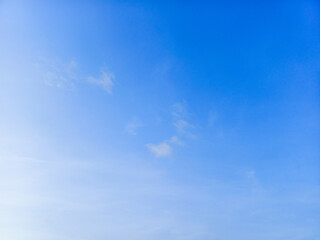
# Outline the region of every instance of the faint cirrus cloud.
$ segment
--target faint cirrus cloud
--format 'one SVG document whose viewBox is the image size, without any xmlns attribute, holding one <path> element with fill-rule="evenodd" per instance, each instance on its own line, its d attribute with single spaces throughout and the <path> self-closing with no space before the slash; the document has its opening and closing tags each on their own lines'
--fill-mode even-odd
<svg viewBox="0 0 320 240">
<path fill-rule="evenodd" d="M 126 124 L 125 128 L 125 132 L 129 133 L 127 134 L 136 135 L 137 133 L 137 129 L 143 127 L 143 125 L 138 119 L 134 117 L 133 119 Z"/>
<path fill-rule="evenodd" d="M 68 62 L 62 63 L 59 61 L 57 62 L 40 56 L 39 61 L 38 61 L 33 65 L 38 69 L 41 78 L 47 86 L 65 89 L 73 89 L 76 87 L 76 83 L 81 81 L 85 81 L 99 86 L 103 88 L 107 93 L 111 95 L 113 91 L 114 83 L 114 78 L 115 80 L 114 74 L 106 71 L 101 71 L 101 74 L 97 77 L 90 76 L 86 77 L 82 75 L 79 75 L 78 67 L 78 63 L 76 61 L 72 60 Z"/>
<path fill-rule="evenodd" d="M 87 78 L 88 82 L 95 84 L 102 87 L 107 93 L 111 95 L 112 93 L 113 88 L 114 84 L 114 78 L 115 78 L 113 74 L 112 73 L 108 73 L 104 71 L 102 71 L 100 76 L 98 77 L 94 77 L 90 76 Z"/>
<path fill-rule="evenodd" d="M 165 141 L 158 144 L 146 144 L 146 146 L 149 150 L 151 152 L 157 157 L 169 157 L 172 153 L 172 147 Z"/>
<path fill-rule="evenodd" d="M 195 127 L 194 125 L 187 121 L 188 117 L 189 114 L 188 114 L 186 101 L 182 101 L 184 102 L 178 102 L 172 105 L 172 110 L 173 124 L 176 129 L 178 134 L 181 134 L 191 138 L 195 138 L 196 136 L 191 132 Z"/>
<path fill-rule="evenodd" d="M 181 146 L 184 144 L 177 136 L 173 136 L 169 139 L 164 141 L 157 144 L 146 144 L 146 146 L 149 150 L 151 152 L 156 156 L 154 157 L 168 157 L 172 155 L 173 149 L 173 145 L 177 145 Z"/>
<path fill-rule="evenodd" d="M 79 79 L 76 73 L 77 65 L 78 65 L 76 61 L 72 60 L 66 63 L 58 63 L 56 62 L 43 57 L 38 58 L 40 59 L 33 65 L 36 67 L 40 74 L 41 79 L 42 79 L 47 86 L 59 88 L 74 89 L 75 83 Z"/>
</svg>

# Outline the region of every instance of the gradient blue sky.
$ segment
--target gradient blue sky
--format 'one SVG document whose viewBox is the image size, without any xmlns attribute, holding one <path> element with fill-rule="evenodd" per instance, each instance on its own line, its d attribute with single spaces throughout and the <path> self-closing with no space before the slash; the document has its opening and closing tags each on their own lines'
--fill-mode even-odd
<svg viewBox="0 0 320 240">
<path fill-rule="evenodd" d="M 9 240 L 214 240 L 320 240 L 319 88 L 320 60 L 320 5 L 318 1 L 261 1 L 257 3 L 246 1 L 132 1 L 10 1 L 2 0 L 0 6 L 0 239 Z"/>
</svg>

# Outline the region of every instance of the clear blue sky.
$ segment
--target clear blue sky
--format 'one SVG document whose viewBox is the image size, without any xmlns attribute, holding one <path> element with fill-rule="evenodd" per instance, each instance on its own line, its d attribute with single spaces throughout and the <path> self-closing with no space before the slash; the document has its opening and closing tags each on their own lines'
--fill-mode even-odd
<svg viewBox="0 0 320 240">
<path fill-rule="evenodd" d="M 3 0 L 0 6 L 0 239 L 13 240 L 253 240 L 320 240 L 320 183 L 319 142 L 320 6 L 318 1 L 216 1 L 101 1 L 15 1 Z"/>
</svg>

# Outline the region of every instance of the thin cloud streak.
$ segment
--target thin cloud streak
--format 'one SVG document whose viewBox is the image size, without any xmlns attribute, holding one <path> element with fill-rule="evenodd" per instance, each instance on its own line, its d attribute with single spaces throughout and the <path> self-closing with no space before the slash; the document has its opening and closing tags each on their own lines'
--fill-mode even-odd
<svg viewBox="0 0 320 240">
<path fill-rule="evenodd" d="M 166 142 L 162 142 L 158 144 L 146 144 L 147 148 L 157 157 L 167 157 L 171 155 L 172 153 L 172 147 Z"/>
<path fill-rule="evenodd" d="M 114 75 L 111 73 L 107 73 L 103 71 L 102 71 L 101 75 L 97 78 L 93 77 L 92 76 L 88 77 L 88 81 L 91 83 L 95 84 L 102 87 L 107 93 L 111 95 L 112 94 L 112 90 L 114 85 Z"/>
<path fill-rule="evenodd" d="M 49 60 L 45 58 L 40 58 L 40 60 L 36 63 L 34 65 L 38 70 L 40 74 L 41 77 L 46 85 L 52 87 L 61 88 L 74 89 L 75 85 L 75 81 L 79 80 L 75 72 L 77 68 L 77 62 L 73 60 L 64 64 L 58 64 Z"/>
<path fill-rule="evenodd" d="M 137 129 L 143 127 L 143 124 L 139 121 L 137 121 L 139 120 L 135 118 L 131 120 L 131 121 L 126 124 L 125 128 L 125 132 L 126 132 L 131 135 L 137 135 Z"/>
<path fill-rule="evenodd" d="M 188 113 L 185 100 L 182 102 L 178 102 L 172 105 L 172 110 L 173 124 L 176 129 L 177 133 L 184 136 L 192 138 L 196 138 L 196 136 L 190 131 L 196 127 L 188 121 Z"/>
<path fill-rule="evenodd" d="M 166 140 L 158 144 L 146 144 L 146 145 L 150 152 L 152 152 L 155 156 L 156 157 L 170 157 L 173 151 L 173 145 L 183 146 L 184 143 L 176 136 L 172 136 L 169 140 Z"/>
</svg>

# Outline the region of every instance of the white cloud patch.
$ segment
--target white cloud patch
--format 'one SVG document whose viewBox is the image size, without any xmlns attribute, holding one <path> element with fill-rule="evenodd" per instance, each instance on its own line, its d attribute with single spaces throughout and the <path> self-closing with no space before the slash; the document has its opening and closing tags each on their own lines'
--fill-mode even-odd
<svg viewBox="0 0 320 240">
<path fill-rule="evenodd" d="M 179 133 L 187 133 L 187 130 L 191 128 L 194 128 L 194 126 L 186 121 L 181 119 L 176 121 L 175 120 L 174 125 Z"/>
<path fill-rule="evenodd" d="M 115 77 L 111 72 L 101 71 L 100 76 L 96 77 L 91 76 L 87 77 L 89 75 L 79 75 L 78 68 L 78 63 L 74 60 L 64 63 L 51 61 L 45 58 L 39 58 L 39 61 L 33 65 L 38 69 L 39 74 L 41 78 L 47 86 L 65 89 L 74 89 L 77 82 L 82 81 L 88 82 L 99 86 L 103 88 L 108 94 L 112 94 L 112 92 L 114 85 L 114 81 Z"/>
<path fill-rule="evenodd" d="M 172 153 L 172 148 L 165 140 L 164 142 L 157 144 L 146 144 L 147 148 L 157 157 L 167 157 L 171 155 Z"/>
<path fill-rule="evenodd" d="M 169 141 L 170 143 L 175 144 L 180 146 L 184 145 L 183 141 L 182 141 L 176 136 L 172 136 Z"/>
<path fill-rule="evenodd" d="M 182 102 L 178 102 L 172 105 L 172 109 L 173 123 L 176 129 L 178 134 L 182 134 L 188 137 L 194 138 L 196 137 L 191 131 L 194 127 L 195 129 L 194 125 L 193 125 L 187 121 L 189 115 L 187 111 L 186 102 L 184 101 Z"/>
<path fill-rule="evenodd" d="M 179 136 L 179 137 L 175 135 L 170 138 L 165 140 L 162 142 L 158 144 L 146 144 L 147 148 L 157 157 L 167 157 L 171 155 L 175 146 L 183 146 L 184 142 L 179 138 L 182 137 L 197 138 L 194 134 L 189 131 L 194 128 L 196 128 L 186 120 L 188 114 L 186 110 L 186 103 L 185 101 L 181 102 L 178 102 L 172 105 L 172 109 L 171 113 L 173 118 L 173 124 L 176 128 L 176 132 Z"/>
<path fill-rule="evenodd" d="M 125 129 L 125 130 L 128 134 L 135 135 L 137 134 L 137 129 L 142 127 L 144 125 L 137 119 L 135 118 L 133 119 L 129 122 L 126 124 Z"/>
<path fill-rule="evenodd" d="M 103 71 L 102 70 L 102 74 L 97 78 L 93 77 L 92 76 L 88 77 L 88 81 L 94 84 L 101 86 L 107 93 L 112 94 L 112 89 L 114 85 L 114 75 L 111 73 L 107 73 Z"/>
<path fill-rule="evenodd" d="M 59 64 L 48 60 L 48 59 L 44 58 L 40 58 L 39 62 L 35 63 L 35 67 L 39 70 L 41 77 L 46 85 L 52 87 L 62 88 L 73 89 L 74 87 L 75 81 L 79 79 L 78 78 L 75 72 L 76 68 L 77 68 L 77 64 L 75 61 L 71 61 L 67 63 L 63 64 Z"/>
<path fill-rule="evenodd" d="M 186 108 L 186 104 L 185 101 L 183 102 L 178 102 L 172 105 L 172 114 L 174 118 L 185 118 L 187 114 Z"/>
<path fill-rule="evenodd" d="M 158 144 L 146 144 L 147 148 L 157 157 L 168 157 L 172 154 L 173 150 L 173 145 L 183 146 L 184 143 L 176 136 L 172 136 L 171 138 L 162 142 Z"/>
</svg>

